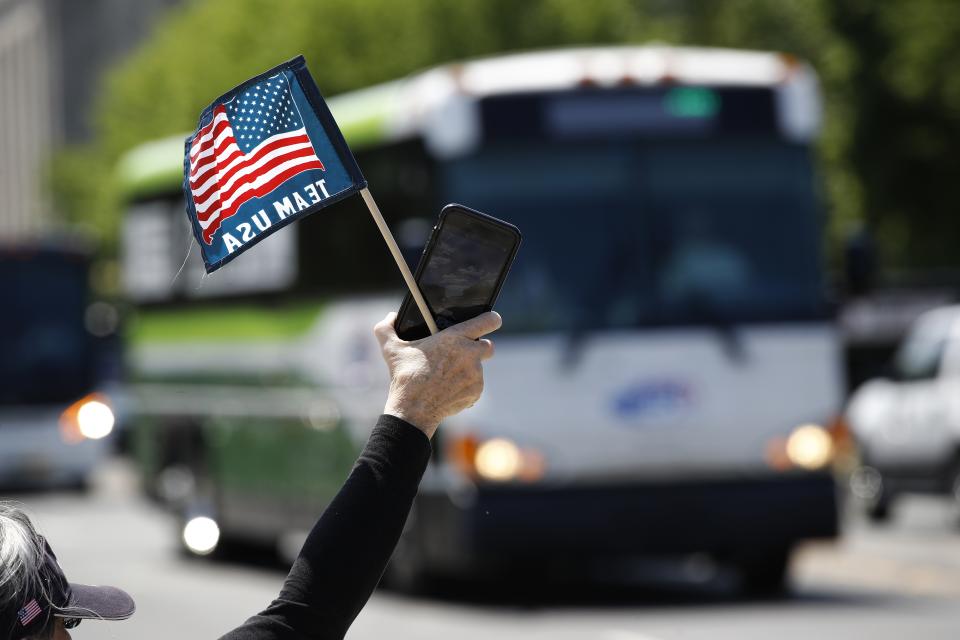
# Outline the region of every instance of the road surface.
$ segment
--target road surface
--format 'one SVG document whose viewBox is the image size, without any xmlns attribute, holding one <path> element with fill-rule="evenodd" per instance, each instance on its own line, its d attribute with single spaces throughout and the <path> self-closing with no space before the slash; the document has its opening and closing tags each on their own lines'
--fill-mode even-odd
<svg viewBox="0 0 960 640">
<path fill-rule="evenodd" d="M 409 597 L 383 591 L 377 592 L 348 635 L 350 640 L 513 640 L 595 639 L 599 640 L 814 639 L 851 638 L 911 640 L 959 637 L 960 631 L 960 533 L 951 507 L 936 499 L 917 498 L 904 502 L 893 525 L 878 529 L 852 517 L 842 542 L 808 545 L 795 558 L 790 596 L 770 601 L 743 600 L 725 586 L 722 575 L 692 586 L 678 586 L 675 580 L 657 578 L 648 567 L 640 583 L 628 586 L 550 585 L 520 594 L 498 587 L 464 588 L 432 597 Z M 140 498 L 131 471 L 121 462 L 113 462 L 99 474 L 90 493 L 18 494 L 56 550 L 71 581 L 122 585 L 135 596 L 139 609 L 133 619 L 119 623 L 84 622 L 73 634 L 74 639 L 119 638 L 154 640 L 216 638 L 265 605 L 276 593 L 284 575 L 282 567 L 195 560 L 178 555 L 173 521 L 166 513 Z"/>
</svg>

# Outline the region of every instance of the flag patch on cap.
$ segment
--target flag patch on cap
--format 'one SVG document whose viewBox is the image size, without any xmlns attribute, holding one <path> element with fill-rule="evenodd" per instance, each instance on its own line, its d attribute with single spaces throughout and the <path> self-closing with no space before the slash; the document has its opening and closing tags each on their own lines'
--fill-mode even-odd
<svg viewBox="0 0 960 640">
<path fill-rule="evenodd" d="M 33 599 L 17 612 L 18 619 L 22 626 L 27 626 L 38 616 L 43 612 L 37 601 Z"/>
</svg>

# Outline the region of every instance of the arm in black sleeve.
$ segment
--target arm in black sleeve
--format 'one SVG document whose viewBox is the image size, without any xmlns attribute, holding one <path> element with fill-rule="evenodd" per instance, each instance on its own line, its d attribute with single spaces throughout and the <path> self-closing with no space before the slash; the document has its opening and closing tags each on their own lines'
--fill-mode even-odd
<svg viewBox="0 0 960 640">
<path fill-rule="evenodd" d="M 279 596 L 268 608 L 225 636 L 223 640 L 256 640 L 296 638 L 341 639 L 374 590 L 398 541 L 430 456 L 430 443 L 425 433 L 394 416 L 382 415 L 344 485 L 324 512 L 309 535 L 283 586 Z"/>
</svg>

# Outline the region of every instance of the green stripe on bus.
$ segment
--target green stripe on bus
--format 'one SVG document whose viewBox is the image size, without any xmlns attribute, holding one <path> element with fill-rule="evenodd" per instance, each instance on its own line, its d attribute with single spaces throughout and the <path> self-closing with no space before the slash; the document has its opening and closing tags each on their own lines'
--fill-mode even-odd
<svg viewBox="0 0 960 640">
<path fill-rule="evenodd" d="M 185 135 L 179 135 L 149 142 L 135 148 L 121 158 L 117 167 L 117 175 L 123 197 L 128 200 L 141 199 L 159 195 L 166 195 L 179 190 L 183 179 L 183 164 Z"/>
<path fill-rule="evenodd" d="M 140 310 L 130 323 L 128 336 L 133 344 L 157 342 L 227 341 L 240 339 L 263 340 L 296 338 L 306 333 L 318 320 L 322 308 L 322 304 L 312 303 L 274 309 L 252 306 L 239 306 L 174 310 Z"/>
</svg>

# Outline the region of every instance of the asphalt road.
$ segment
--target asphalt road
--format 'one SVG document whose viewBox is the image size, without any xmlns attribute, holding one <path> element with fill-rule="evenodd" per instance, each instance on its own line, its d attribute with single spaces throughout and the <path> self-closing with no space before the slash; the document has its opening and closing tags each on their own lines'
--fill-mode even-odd
<svg viewBox="0 0 960 640">
<path fill-rule="evenodd" d="M 680 583 L 647 566 L 638 580 L 628 585 L 547 585 L 520 593 L 500 586 L 460 587 L 433 597 L 409 597 L 382 591 L 376 593 L 347 636 L 352 640 L 509 639 L 685 640 L 704 639 L 902 639 L 957 638 L 960 628 L 960 529 L 949 506 L 935 499 L 915 498 L 903 503 L 892 526 L 876 529 L 855 518 L 848 522 L 846 536 L 838 543 L 809 545 L 795 556 L 791 594 L 781 599 L 753 601 L 740 599 L 721 573 L 697 583 Z M 71 581 L 122 585 L 135 596 L 139 609 L 133 619 L 118 623 L 86 622 L 72 633 L 75 639 L 132 638 L 139 640 L 216 638 L 265 605 L 276 593 L 284 575 L 281 567 L 186 559 L 178 555 L 172 519 L 137 495 L 131 472 L 119 463 L 113 463 L 98 476 L 93 490 L 86 494 L 56 493 L 14 496 L 25 504 L 52 543 Z"/>
</svg>

